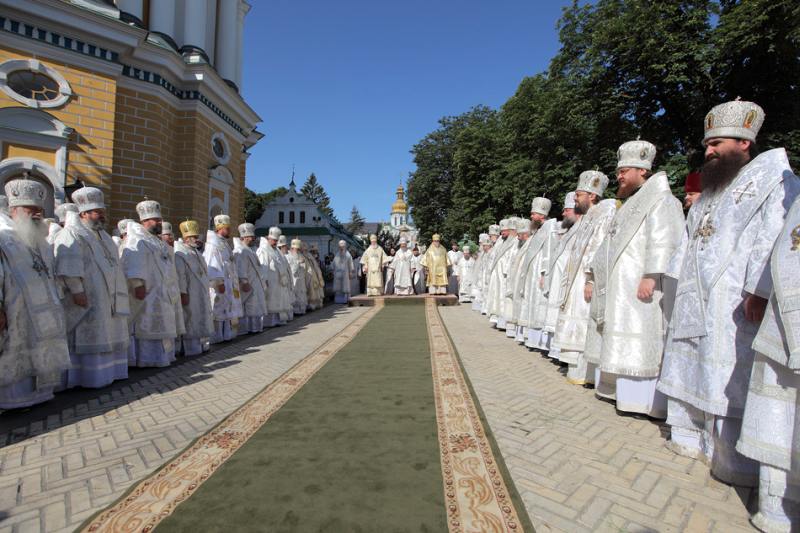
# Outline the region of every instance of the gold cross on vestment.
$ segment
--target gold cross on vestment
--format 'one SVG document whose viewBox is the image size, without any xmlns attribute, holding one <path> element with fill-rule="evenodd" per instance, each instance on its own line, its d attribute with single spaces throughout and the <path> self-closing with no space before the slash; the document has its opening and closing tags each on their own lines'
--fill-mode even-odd
<svg viewBox="0 0 800 533">
<path fill-rule="evenodd" d="M 800 250 L 800 225 L 797 225 L 792 231 L 790 235 L 792 244 L 791 251 L 796 251 Z"/>
<path fill-rule="evenodd" d="M 715 231 L 715 229 L 711 221 L 707 221 L 704 225 L 700 227 L 696 230 L 695 237 L 701 237 L 704 243 L 706 243 L 708 239 Z"/>
</svg>

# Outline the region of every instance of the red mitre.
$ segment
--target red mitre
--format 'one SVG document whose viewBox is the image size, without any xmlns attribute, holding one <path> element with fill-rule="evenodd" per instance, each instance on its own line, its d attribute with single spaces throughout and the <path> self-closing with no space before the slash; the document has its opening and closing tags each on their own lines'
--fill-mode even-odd
<svg viewBox="0 0 800 533">
<path fill-rule="evenodd" d="M 700 172 L 692 172 L 687 175 L 685 183 L 685 193 L 702 192 L 701 185 L 701 176 Z"/>
</svg>

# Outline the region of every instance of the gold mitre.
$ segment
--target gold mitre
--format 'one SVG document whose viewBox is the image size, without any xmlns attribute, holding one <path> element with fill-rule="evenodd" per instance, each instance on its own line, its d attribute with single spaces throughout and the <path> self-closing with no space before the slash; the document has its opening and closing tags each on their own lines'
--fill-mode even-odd
<svg viewBox="0 0 800 533">
<path fill-rule="evenodd" d="M 198 222 L 193 220 L 187 220 L 179 224 L 180 230 L 183 238 L 191 237 L 192 236 L 196 237 L 200 235 L 200 228 Z"/>
<path fill-rule="evenodd" d="M 432 241 L 440 241 L 441 239 L 440 235 L 438 234 L 433 234 L 432 237 Z"/>
</svg>

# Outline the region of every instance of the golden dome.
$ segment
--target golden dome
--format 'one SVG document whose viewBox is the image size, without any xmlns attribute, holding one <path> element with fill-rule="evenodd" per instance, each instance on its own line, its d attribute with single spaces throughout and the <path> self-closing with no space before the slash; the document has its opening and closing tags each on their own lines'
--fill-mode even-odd
<svg viewBox="0 0 800 533">
<path fill-rule="evenodd" d="M 392 205 L 391 213 L 398 213 L 407 214 L 408 208 L 407 204 L 404 200 L 404 189 L 402 185 L 399 185 L 396 191 L 397 199 Z"/>
</svg>

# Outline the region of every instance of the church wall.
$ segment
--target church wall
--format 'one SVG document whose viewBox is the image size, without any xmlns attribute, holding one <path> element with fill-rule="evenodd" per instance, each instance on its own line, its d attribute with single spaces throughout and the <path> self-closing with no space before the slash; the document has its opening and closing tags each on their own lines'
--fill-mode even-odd
<svg viewBox="0 0 800 533">
<path fill-rule="evenodd" d="M 35 59 L 58 72 L 69 82 L 73 95 L 62 107 L 43 109 L 48 113 L 75 130 L 68 145 L 68 162 L 67 183 L 77 179 L 108 190 L 111 182 L 115 121 L 114 112 L 116 96 L 116 81 L 112 76 L 90 71 L 80 67 L 51 59 L 44 55 L 25 52 L 3 46 L 0 50 L 0 63 L 10 60 L 27 59 Z M 0 107 L 25 107 L 0 90 Z M 29 150 L 33 147 L 17 144 L 17 151 L 23 146 Z M 42 150 L 34 146 L 32 150 Z M 49 165 L 54 163 L 45 160 Z"/>
</svg>

